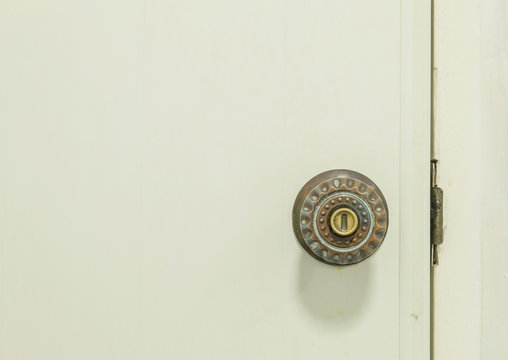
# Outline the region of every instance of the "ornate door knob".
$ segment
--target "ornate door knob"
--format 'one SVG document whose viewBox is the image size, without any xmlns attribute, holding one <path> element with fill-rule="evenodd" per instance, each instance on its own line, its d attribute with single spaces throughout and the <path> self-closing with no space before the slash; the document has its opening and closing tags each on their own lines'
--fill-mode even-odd
<svg viewBox="0 0 508 360">
<path fill-rule="evenodd" d="M 303 186 L 296 198 L 293 209 L 293 228 L 298 241 L 309 254 L 320 261 L 333 265 L 348 265 L 360 262 L 372 255 L 379 247 L 383 241 L 387 232 L 389 219 L 387 204 L 381 191 L 369 178 L 357 172 L 349 170 L 332 170 L 321 173 L 310 180 Z"/>
</svg>

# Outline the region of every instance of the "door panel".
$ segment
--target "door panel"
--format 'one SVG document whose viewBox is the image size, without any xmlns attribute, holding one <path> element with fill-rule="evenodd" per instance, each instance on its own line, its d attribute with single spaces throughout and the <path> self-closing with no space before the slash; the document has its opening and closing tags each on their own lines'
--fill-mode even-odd
<svg viewBox="0 0 508 360">
<path fill-rule="evenodd" d="M 25 359 L 170 359 L 304 359 L 337 356 L 349 359 L 424 359 L 428 354 L 427 214 L 428 124 L 428 9 L 408 1 L 325 2 L 264 0 L 252 2 L 225 0 L 211 2 L 139 1 L 105 2 L 3 5 L 11 15 L 0 38 L 9 55 L 2 60 L 3 94 L 2 147 L 2 288 L 1 301 L 3 357 Z M 382 189 L 390 210 L 390 227 L 383 245 L 374 256 L 355 266 L 333 267 L 319 263 L 299 248 L 292 232 L 291 207 L 300 187 L 315 174 L 334 168 L 352 169 L 368 176 Z"/>
</svg>

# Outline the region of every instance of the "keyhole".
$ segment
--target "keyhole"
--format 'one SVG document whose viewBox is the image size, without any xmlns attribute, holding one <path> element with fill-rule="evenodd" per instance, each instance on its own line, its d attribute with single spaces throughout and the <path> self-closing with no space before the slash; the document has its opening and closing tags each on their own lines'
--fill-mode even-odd
<svg viewBox="0 0 508 360">
<path fill-rule="evenodd" d="M 346 231 L 347 229 L 347 214 L 342 214 L 341 221 L 341 229 L 342 231 Z"/>
</svg>

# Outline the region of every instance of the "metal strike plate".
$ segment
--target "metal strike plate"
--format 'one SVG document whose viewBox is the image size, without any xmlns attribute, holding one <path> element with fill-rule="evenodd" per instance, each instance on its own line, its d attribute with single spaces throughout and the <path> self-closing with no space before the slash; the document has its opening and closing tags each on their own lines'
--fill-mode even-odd
<svg viewBox="0 0 508 360">
<path fill-rule="evenodd" d="M 431 188 L 431 237 L 433 245 L 441 245 L 443 242 L 443 215 L 442 211 L 443 203 L 443 190 L 436 186 Z"/>
<path fill-rule="evenodd" d="M 357 172 L 350 170 L 330 170 L 316 176 L 307 182 L 300 191 L 293 206 L 293 228 L 298 241 L 311 256 L 325 263 L 333 265 L 350 265 L 363 261 L 374 253 L 382 243 L 387 233 L 389 216 L 387 204 L 381 191 L 369 178 Z"/>
</svg>

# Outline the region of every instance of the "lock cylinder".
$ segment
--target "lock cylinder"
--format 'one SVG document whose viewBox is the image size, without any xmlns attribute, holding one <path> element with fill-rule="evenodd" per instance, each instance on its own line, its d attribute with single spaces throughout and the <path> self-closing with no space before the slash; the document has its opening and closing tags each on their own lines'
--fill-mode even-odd
<svg viewBox="0 0 508 360">
<path fill-rule="evenodd" d="M 353 233 L 357 229 L 358 223 L 358 217 L 355 212 L 348 208 L 344 207 L 335 210 L 332 214 L 330 218 L 330 225 L 333 230 L 337 235 L 342 236 L 347 236 Z"/>
</svg>

